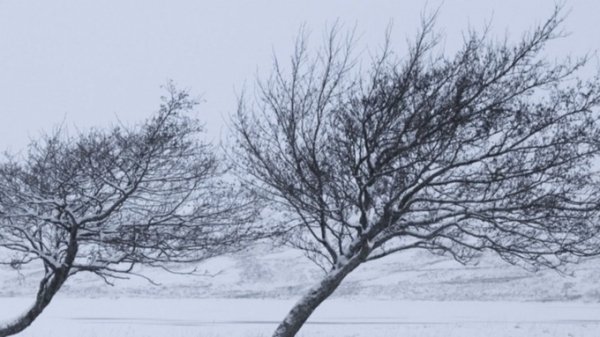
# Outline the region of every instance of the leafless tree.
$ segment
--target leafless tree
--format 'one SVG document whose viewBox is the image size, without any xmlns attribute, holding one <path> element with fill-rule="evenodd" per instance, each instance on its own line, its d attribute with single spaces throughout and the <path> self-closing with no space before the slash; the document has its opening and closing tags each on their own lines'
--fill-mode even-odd
<svg viewBox="0 0 600 337">
<path fill-rule="evenodd" d="M 366 68 L 352 55 L 353 40 L 342 39 L 338 29 L 334 29 L 322 49 L 310 56 L 304 36 L 299 39 L 288 69 L 275 60 L 273 76 L 258 83 L 256 100 L 241 99 L 234 123 L 238 137 L 234 153 L 241 172 L 254 189 L 280 213 L 291 244 L 302 249 L 327 272 L 324 277 L 301 298 L 277 328 L 273 337 L 293 337 L 320 303 L 330 296 L 348 274 L 365 262 L 410 249 L 425 249 L 467 262 L 484 251 L 492 251 L 510 263 L 524 266 L 557 268 L 581 257 L 599 253 L 599 177 L 593 166 L 600 158 L 600 129 L 598 111 L 600 92 L 598 77 L 584 81 L 580 72 L 587 58 L 550 62 L 543 52 L 547 42 L 561 35 L 559 9 L 546 21 L 522 36 L 517 43 L 492 41 L 487 33 L 469 32 L 458 52 L 449 57 L 437 52 L 433 18 L 425 18 L 420 31 L 404 57 L 397 57 L 391 48 L 389 34 L 385 46 Z"/>
<path fill-rule="evenodd" d="M 0 164 L 0 254 L 0 262 L 17 268 L 33 262 L 41 262 L 44 271 L 33 306 L 22 316 L 12 323 L 0 328 L 0 336 L 8 336 L 23 331 L 42 312 L 69 277 L 80 272 L 92 272 L 108 282 L 113 278 L 127 277 L 138 263 L 161 265 L 165 263 L 197 261 L 239 247 L 241 241 L 254 238 L 255 234 L 246 224 L 254 215 L 247 196 L 240 197 L 222 176 L 225 171 L 211 146 L 200 141 L 201 128 L 198 120 L 190 117 L 189 111 L 195 104 L 186 93 L 170 87 L 169 96 L 165 97 L 158 113 L 141 125 L 93 131 L 74 137 L 68 137 L 58 132 L 32 144 L 24 158 L 9 158 Z"/>
</svg>

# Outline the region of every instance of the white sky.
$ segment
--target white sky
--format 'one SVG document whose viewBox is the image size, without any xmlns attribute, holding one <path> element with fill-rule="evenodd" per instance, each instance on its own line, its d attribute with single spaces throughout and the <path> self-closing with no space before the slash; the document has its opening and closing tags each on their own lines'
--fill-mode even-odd
<svg viewBox="0 0 600 337">
<path fill-rule="evenodd" d="M 161 92 L 160 86 L 169 79 L 203 97 L 204 101 L 198 108 L 201 118 L 206 122 L 209 135 L 216 139 L 225 131 L 224 122 L 235 109 L 237 92 L 243 87 L 250 88 L 256 74 L 268 74 L 274 50 L 279 56 L 287 57 L 300 26 L 304 23 L 311 30 L 315 39 L 319 39 L 325 27 L 337 20 L 350 29 L 355 26 L 362 45 L 378 46 L 382 42 L 383 32 L 390 21 L 394 21 L 393 42 L 399 52 L 404 50 L 406 38 L 413 36 L 424 8 L 434 9 L 441 5 L 437 28 L 445 32 L 445 44 L 450 50 L 460 42 L 462 33 L 468 26 L 479 27 L 492 18 L 493 32 L 499 36 L 507 33 L 517 38 L 522 31 L 541 21 L 551 13 L 554 4 L 553 0 L 446 0 L 412 1 L 408 0 L 364 1 L 337 0 L 271 1 L 266 0 L 244 1 L 186 1 L 182 0 L 158 1 L 141 0 L 97 1 L 0 0 L 0 150 L 18 151 L 32 139 L 64 122 L 67 127 L 84 129 L 92 125 L 105 126 L 120 120 L 129 123 L 142 120 L 156 110 Z M 551 56 L 568 54 L 579 55 L 600 49 L 600 25 L 597 20 L 600 12 L 600 0 L 567 0 L 566 6 L 570 13 L 563 27 L 572 34 L 565 39 L 554 42 L 548 52 Z"/>
</svg>

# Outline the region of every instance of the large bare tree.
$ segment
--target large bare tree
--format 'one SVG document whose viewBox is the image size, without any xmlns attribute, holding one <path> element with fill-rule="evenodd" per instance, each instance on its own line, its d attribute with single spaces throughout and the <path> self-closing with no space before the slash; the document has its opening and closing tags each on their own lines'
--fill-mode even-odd
<svg viewBox="0 0 600 337">
<path fill-rule="evenodd" d="M 560 9 L 546 21 L 522 36 L 518 42 L 495 42 L 485 33 L 469 32 L 458 52 L 448 57 L 438 52 L 432 19 L 424 19 L 421 30 L 403 58 L 392 51 L 389 35 L 385 46 L 366 68 L 352 56 L 352 44 L 334 29 L 324 47 L 310 55 L 305 37 L 299 38 L 289 68 L 276 61 L 272 77 L 259 81 L 255 100 L 241 99 L 235 123 L 238 137 L 235 152 L 242 176 L 279 212 L 290 243 L 302 249 L 327 272 L 296 304 L 274 332 L 275 337 L 293 337 L 320 303 L 330 296 L 348 274 L 366 262 L 413 248 L 447 254 L 465 263 L 484 251 L 494 252 L 510 263 L 524 266 L 557 268 L 580 257 L 599 253 L 599 230 L 600 188 L 596 163 L 600 158 L 600 83 L 597 76 L 587 81 L 580 76 L 587 59 L 569 59 L 553 62 L 543 54 L 547 43 L 560 35 Z"/>
<path fill-rule="evenodd" d="M 160 265 L 166 263 L 195 261 L 239 247 L 242 241 L 253 238 L 254 234 L 246 224 L 254 215 L 246 197 L 241 197 L 223 177 L 224 170 L 213 148 L 200 140 L 201 124 L 188 112 L 195 104 L 186 93 L 171 87 L 157 114 L 141 125 L 86 132 L 74 137 L 67 137 L 60 131 L 31 144 L 27 155 L 6 159 L 0 165 L 0 262 L 18 268 L 33 262 L 41 263 L 44 271 L 34 303 L 20 318 L 0 328 L 0 336 L 8 336 L 23 331 L 42 312 L 69 277 L 80 272 L 92 272 L 108 281 L 112 278 L 126 277 L 137 263 Z"/>
</svg>

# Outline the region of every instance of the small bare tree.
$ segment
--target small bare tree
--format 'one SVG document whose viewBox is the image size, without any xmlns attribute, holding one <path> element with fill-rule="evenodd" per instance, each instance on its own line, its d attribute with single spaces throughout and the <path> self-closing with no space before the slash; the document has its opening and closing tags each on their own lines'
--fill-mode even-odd
<svg viewBox="0 0 600 337">
<path fill-rule="evenodd" d="M 118 127 L 108 131 L 97 130 L 74 137 L 66 137 L 59 132 L 31 145 L 24 159 L 9 159 L 0 164 L 0 254 L 0 262 L 17 268 L 32 262 L 41 262 L 44 271 L 34 304 L 22 317 L 0 329 L 0 336 L 14 335 L 29 326 L 44 309 L 69 277 L 80 272 L 92 272 L 108 282 L 111 278 L 125 278 L 139 262 L 154 265 L 172 262 L 191 262 L 225 252 L 240 245 L 241 241 L 255 237 L 246 224 L 255 215 L 247 203 L 249 199 L 241 197 L 221 178 L 224 171 L 212 147 L 199 140 L 200 123 L 186 114 L 195 104 L 186 93 L 171 89 L 156 115 L 138 127 Z"/>
<path fill-rule="evenodd" d="M 330 296 L 348 274 L 365 262 L 410 249 L 422 249 L 450 255 L 464 263 L 484 251 L 492 251 L 510 263 L 527 266 L 556 268 L 581 256 L 598 254 L 600 195 L 598 176 L 592 165 L 600 158 L 600 127 L 599 123 L 600 81 L 583 81 L 578 74 L 586 59 L 550 62 L 542 55 L 545 44 L 559 35 L 559 9 L 543 24 L 535 28 L 515 44 L 491 42 L 486 34 L 469 33 L 459 51 L 453 57 L 438 56 L 432 18 L 423 20 L 423 26 L 405 58 L 396 58 L 388 43 L 365 71 L 351 57 L 352 42 L 340 41 L 334 29 L 324 47 L 313 56 L 308 54 L 304 37 L 298 40 L 288 73 L 276 60 L 273 75 L 266 81 L 259 81 L 257 99 L 251 103 L 241 100 L 235 122 L 237 133 L 236 162 L 256 190 L 280 212 L 291 244 L 302 249 L 327 271 L 324 277 L 300 299 L 274 332 L 275 337 L 293 337 L 320 303 Z"/>
</svg>

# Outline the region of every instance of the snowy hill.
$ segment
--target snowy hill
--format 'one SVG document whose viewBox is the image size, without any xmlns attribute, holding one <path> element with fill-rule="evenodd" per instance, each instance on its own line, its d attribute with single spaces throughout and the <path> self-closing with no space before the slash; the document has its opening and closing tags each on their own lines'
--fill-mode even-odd
<svg viewBox="0 0 600 337">
<path fill-rule="evenodd" d="M 600 302 L 600 259 L 590 259 L 570 268 L 571 275 L 561 275 L 554 271 L 529 272 L 517 267 L 509 265 L 492 256 L 486 256 L 476 265 L 464 266 L 446 257 L 435 256 L 425 252 L 411 252 L 389 257 L 363 265 L 346 279 L 333 297 L 346 298 L 437 300 L 566 301 Z M 93 275 L 81 274 L 67 281 L 60 294 L 69 297 L 147 297 L 180 298 L 288 298 L 300 295 L 321 276 L 323 272 L 297 251 L 286 249 L 273 250 L 263 247 L 257 247 L 252 250 L 225 257 L 213 258 L 195 266 L 176 267 L 181 273 L 196 268 L 196 274 L 184 275 L 168 273 L 160 269 L 145 268 L 137 270 L 159 284 L 155 285 L 142 278 L 133 276 L 128 280 L 117 280 L 114 286 L 109 286 Z M 22 270 L 18 273 L 3 266 L 0 270 L 0 296 L 29 296 L 34 294 L 40 271 L 33 269 Z"/>
</svg>

